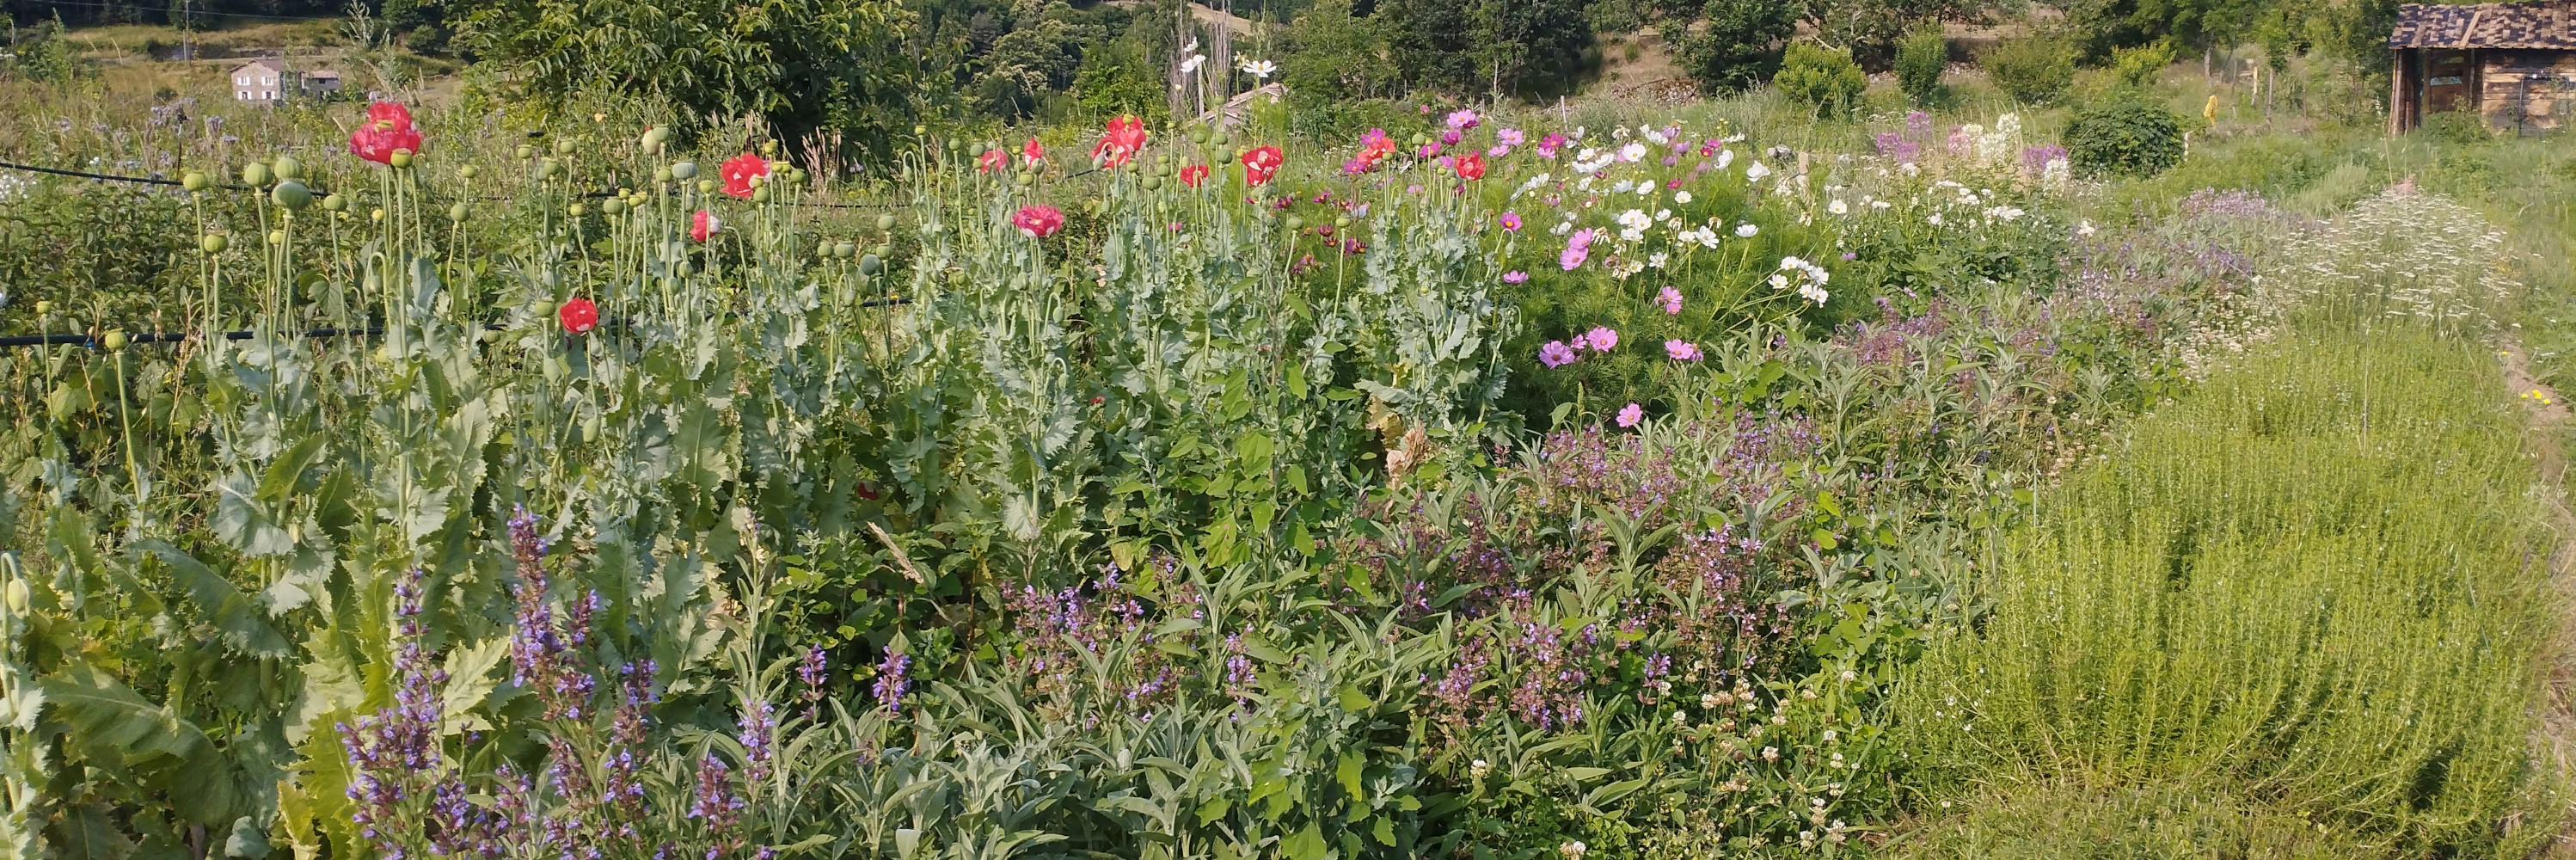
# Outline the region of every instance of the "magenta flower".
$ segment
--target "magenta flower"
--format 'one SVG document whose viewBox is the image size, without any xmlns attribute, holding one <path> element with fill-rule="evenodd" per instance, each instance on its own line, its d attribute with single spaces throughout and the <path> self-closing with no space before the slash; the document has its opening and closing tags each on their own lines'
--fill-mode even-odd
<svg viewBox="0 0 2576 860">
<path fill-rule="evenodd" d="M 1551 369 L 1575 362 L 1579 359 L 1578 353 L 1562 341 L 1551 341 L 1541 347 L 1539 354 L 1539 358 L 1543 364 Z"/>
<path fill-rule="evenodd" d="M 1672 315 L 1679 313 L 1683 302 L 1683 296 L 1675 287 L 1665 286 L 1659 291 L 1658 300 L 1667 314 Z"/>
<path fill-rule="evenodd" d="M 1480 117 L 1471 109 L 1462 109 L 1448 114 L 1445 118 L 1445 125 L 1452 130 L 1460 130 L 1476 128 L 1480 123 Z"/>
<path fill-rule="evenodd" d="M 1555 158 L 1558 151 L 1567 143 L 1567 139 L 1563 134 L 1552 132 L 1542 138 L 1536 147 L 1540 158 L 1551 160 Z"/>
<path fill-rule="evenodd" d="M 1614 330 L 1607 327 L 1596 327 L 1582 336 L 1582 342 L 1595 352 L 1607 352 L 1616 347 L 1619 340 L 1619 334 Z"/>
<path fill-rule="evenodd" d="M 1450 129 L 1443 132 L 1440 137 L 1440 141 L 1445 145 L 1453 146 L 1459 144 L 1463 139 L 1463 134 L 1456 129 Z"/>
<path fill-rule="evenodd" d="M 1498 217 L 1498 224 L 1503 230 L 1516 232 L 1523 228 L 1523 221 L 1515 212 L 1507 211 Z"/>
<path fill-rule="evenodd" d="M 1498 143 L 1506 147 L 1515 147 L 1523 144 L 1526 140 L 1524 133 L 1516 128 L 1504 128 L 1497 131 L 1496 138 Z"/>
<path fill-rule="evenodd" d="M 1617 413 L 1616 419 L 1619 426 L 1623 428 L 1632 428 L 1642 421 L 1643 416 L 1642 407 L 1638 404 L 1633 402 L 1628 404 Z"/>
<path fill-rule="evenodd" d="M 1693 343 L 1680 340 L 1666 340 L 1665 347 L 1669 358 L 1675 361 L 1700 361 L 1704 356 L 1700 349 Z"/>
<path fill-rule="evenodd" d="M 1517 285 L 1528 281 L 1529 277 L 1524 271 L 1514 270 L 1505 273 L 1501 278 L 1505 283 Z"/>
<path fill-rule="evenodd" d="M 1429 159 L 1438 156 L 1442 150 L 1441 145 L 1437 143 L 1425 143 L 1416 150 L 1416 157 L 1422 159 Z"/>
</svg>

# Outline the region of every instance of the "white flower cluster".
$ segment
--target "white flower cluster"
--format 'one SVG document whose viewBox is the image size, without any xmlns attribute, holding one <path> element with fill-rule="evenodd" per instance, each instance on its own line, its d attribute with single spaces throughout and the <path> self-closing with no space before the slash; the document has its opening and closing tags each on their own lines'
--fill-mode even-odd
<svg viewBox="0 0 2576 860">
<path fill-rule="evenodd" d="M 1604 170 L 1616 161 L 1613 153 L 1605 153 L 1590 147 L 1586 147 L 1578 152 L 1570 167 L 1578 174 L 1592 174 Z"/>
<path fill-rule="evenodd" d="M 1771 275 L 1768 281 L 1774 290 L 1787 290 L 1795 283 L 1797 293 L 1803 298 L 1817 305 L 1823 305 L 1830 297 L 1824 286 L 1830 279 L 1830 273 L 1819 265 L 1795 256 L 1784 256 L 1779 264 L 1780 272 Z M 1793 280 L 1791 272 L 1798 276 Z"/>
</svg>

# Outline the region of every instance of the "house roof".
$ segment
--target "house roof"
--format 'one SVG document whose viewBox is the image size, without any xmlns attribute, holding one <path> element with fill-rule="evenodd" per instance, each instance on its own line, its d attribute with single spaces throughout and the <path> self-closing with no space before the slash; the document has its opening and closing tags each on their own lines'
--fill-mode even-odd
<svg viewBox="0 0 2576 860">
<path fill-rule="evenodd" d="M 2397 22 L 2388 44 L 2392 49 L 2417 48 L 2576 49 L 2576 0 L 2542 0 L 2533 2 L 2449 5 L 2441 4 L 2405 4 L 2399 8 Z"/>
<path fill-rule="evenodd" d="M 237 72 L 254 67 L 264 68 L 273 71 L 278 71 L 278 66 L 271 63 L 265 59 L 255 59 L 234 68 L 233 71 Z"/>
<path fill-rule="evenodd" d="M 341 77 L 336 71 L 316 69 L 304 72 L 303 77 L 310 79 L 337 79 Z"/>
</svg>

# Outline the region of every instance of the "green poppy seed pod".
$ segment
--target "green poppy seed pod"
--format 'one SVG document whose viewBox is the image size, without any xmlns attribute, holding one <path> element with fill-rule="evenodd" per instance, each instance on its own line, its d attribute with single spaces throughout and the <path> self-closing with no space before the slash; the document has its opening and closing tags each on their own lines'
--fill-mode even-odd
<svg viewBox="0 0 2576 860">
<path fill-rule="evenodd" d="M 1352 220 L 1346 216 L 1336 218 L 1334 223 L 1337 228 L 1344 227 L 1348 227 Z"/>
<path fill-rule="evenodd" d="M 1160 188 L 1162 184 L 1162 177 L 1158 175 L 1148 175 L 1143 182 L 1143 187 L 1148 190 L 1156 190 Z"/>
<path fill-rule="evenodd" d="M 655 176 L 656 183 L 667 182 L 674 180 L 674 171 L 670 166 L 656 167 Z"/>
<path fill-rule="evenodd" d="M 667 126 L 661 126 L 657 125 L 648 129 L 643 136 L 643 141 L 649 146 L 662 144 L 670 138 L 671 132 Z"/>
<path fill-rule="evenodd" d="M 273 171 L 278 177 L 289 180 L 298 179 L 302 176 L 302 166 L 300 162 L 290 155 L 280 155 L 274 160 Z"/>
<path fill-rule="evenodd" d="M 697 171 L 697 165 L 689 160 L 672 163 L 668 169 L 670 177 L 679 180 L 689 180 L 695 178 Z"/>
<path fill-rule="evenodd" d="M 540 161 L 538 171 L 540 178 L 552 179 L 560 175 L 563 170 L 561 163 L 551 158 Z"/>
<path fill-rule="evenodd" d="M 577 202 L 569 204 L 567 211 L 570 217 L 579 218 L 585 214 L 586 208 L 584 204 Z"/>
<path fill-rule="evenodd" d="M 1205 143 L 1209 138 L 1209 131 L 1203 126 L 1193 126 L 1188 133 L 1188 139 L 1194 143 Z"/>
<path fill-rule="evenodd" d="M 878 230 L 883 231 L 891 231 L 897 224 L 897 217 L 891 214 L 882 214 L 877 217 L 875 224 Z"/>
<path fill-rule="evenodd" d="M 452 222 L 461 222 L 466 219 L 470 211 L 469 205 L 464 202 L 458 202 L 451 205 L 448 213 Z"/>
<path fill-rule="evenodd" d="M 322 201 L 322 205 L 325 211 L 336 212 L 345 212 L 349 208 L 347 199 L 340 194 L 329 194 Z"/>
<path fill-rule="evenodd" d="M 245 183 L 254 187 L 264 187 L 271 181 L 271 172 L 269 166 L 261 163 L 254 162 L 243 167 L 242 178 Z"/>
<path fill-rule="evenodd" d="M 208 254 L 218 254 L 224 251 L 228 245 L 228 237 L 222 234 L 211 234 L 202 237 L 200 243 L 201 250 Z"/>
<path fill-rule="evenodd" d="M 1036 177 L 1032 174 L 1023 172 L 1016 177 L 1014 181 L 1017 186 L 1024 187 L 1028 187 L 1033 185 Z"/>
<path fill-rule="evenodd" d="M 696 185 L 698 192 L 702 194 L 712 194 L 716 189 L 716 184 L 710 180 L 699 180 Z"/>
<path fill-rule="evenodd" d="M 185 189 L 192 192 L 203 191 L 212 183 L 202 171 L 190 170 L 183 175 L 182 184 Z"/>
<path fill-rule="evenodd" d="M 370 216 L 372 220 L 380 222 L 386 218 L 386 210 L 381 207 L 377 207 L 371 211 Z"/>
<path fill-rule="evenodd" d="M 273 230 L 268 233 L 267 238 L 268 243 L 272 245 L 283 245 L 286 241 L 286 233 L 282 230 Z"/>
<path fill-rule="evenodd" d="M 31 590 L 24 580 L 14 579 L 7 583 L 4 589 L 0 589 L 0 594 L 4 594 L 7 607 L 14 613 L 23 613 L 27 611 L 31 598 Z"/>
<path fill-rule="evenodd" d="M 1286 228 L 1291 232 L 1301 231 L 1304 227 L 1304 222 L 1302 218 L 1293 216 L 1286 220 Z"/>
<path fill-rule="evenodd" d="M 851 242 L 838 242 L 832 248 L 832 255 L 837 258 L 847 259 L 857 256 L 858 248 L 856 244 Z"/>
<path fill-rule="evenodd" d="M 868 249 L 868 253 L 871 253 L 881 258 L 887 258 L 891 256 L 891 249 L 889 244 L 880 242 Z"/>
<path fill-rule="evenodd" d="M 955 138 L 950 138 L 947 142 L 947 148 L 952 151 L 956 151 L 963 148 L 964 142 Z"/>
<path fill-rule="evenodd" d="M 468 164 L 458 168 L 458 175 L 462 178 L 470 180 L 474 178 L 478 175 L 479 171 L 476 165 Z"/>
<path fill-rule="evenodd" d="M 52 302 L 48 300 L 39 300 L 35 306 L 35 312 L 40 317 L 50 316 L 52 308 Z"/>
<path fill-rule="evenodd" d="M 801 185 L 807 183 L 809 178 L 808 173 L 800 168 L 791 168 L 784 173 L 787 183 L 793 185 Z"/>
<path fill-rule="evenodd" d="M 760 151 L 763 156 L 775 158 L 779 150 L 779 143 L 774 139 L 763 141 L 760 147 Z"/>
<path fill-rule="evenodd" d="M 299 181 L 289 179 L 280 182 L 272 189 L 271 196 L 273 202 L 290 211 L 300 211 L 313 203 L 313 196 L 309 189 Z"/>
<path fill-rule="evenodd" d="M 912 133 L 917 136 L 926 134 L 926 126 L 917 124 L 912 127 Z"/>
<path fill-rule="evenodd" d="M 969 147 L 968 154 L 971 156 L 979 157 L 988 151 L 988 143 L 981 141 L 976 141 Z"/>
<path fill-rule="evenodd" d="M 523 160 L 534 157 L 535 153 L 534 146 L 523 144 L 516 147 L 515 153 L 516 157 Z"/>
<path fill-rule="evenodd" d="M 615 216 L 624 214 L 628 205 L 624 199 L 618 198 L 611 198 L 602 203 L 602 210 L 606 215 Z"/>
<path fill-rule="evenodd" d="M 415 154 L 406 149 L 396 149 L 391 155 L 390 166 L 397 168 L 409 168 L 413 163 Z"/>
<path fill-rule="evenodd" d="M 860 272 L 865 275 L 874 275 L 879 273 L 883 267 L 882 260 L 874 254 L 861 257 L 858 264 Z"/>
<path fill-rule="evenodd" d="M 1417 132 L 1411 136 L 1410 141 L 1413 146 L 1419 147 L 1428 143 L 1429 139 L 1425 134 Z"/>
<path fill-rule="evenodd" d="M 554 316 L 557 308 L 556 303 L 549 300 L 539 300 L 532 307 L 534 315 L 541 318 Z"/>
<path fill-rule="evenodd" d="M 577 140 L 570 138 L 556 140 L 554 150 L 557 155 L 571 155 L 577 150 Z"/>
<path fill-rule="evenodd" d="M 600 414 L 594 413 L 586 418 L 581 426 L 581 435 L 583 443 L 591 443 L 596 441 L 602 428 L 602 418 Z"/>
<path fill-rule="evenodd" d="M 772 201 L 773 195 L 770 187 L 766 185 L 762 185 L 754 190 L 753 195 L 754 202 L 759 203 L 767 203 Z"/>
<path fill-rule="evenodd" d="M 110 351 L 120 351 L 127 345 L 128 339 L 127 335 L 121 330 L 112 330 L 105 333 L 102 339 L 103 346 Z"/>
</svg>

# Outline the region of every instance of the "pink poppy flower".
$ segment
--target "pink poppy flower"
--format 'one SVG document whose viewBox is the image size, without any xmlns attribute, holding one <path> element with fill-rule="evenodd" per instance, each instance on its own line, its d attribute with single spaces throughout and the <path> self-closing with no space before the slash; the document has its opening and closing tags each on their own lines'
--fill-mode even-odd
<svg viewBox="0 0 2576 860">
<path fill-rule="evenodd" d="M 702 209 L 692 215 L 692 225 L 689 234 L 693 241 L 704 243 L 721 231 L 722 227 L 719 220 L 710 212 Z"/>
<path fill-rule="evenodd" d="M 720 165 L 719 174 L 725 194 L 741 198 L 748 198 L 754 195 L 756 180 L 764 180 L 770 175 L 770 167 L 767 161 L 755 153 L 746 152 L 740 155 L 727 159 Z"/>
<path fill-rule="evenodd" d="M 1060 230 L 1064 220 L 1061 211 L 1054 207 L 1042 205 L 1023 206 L 1011 219 L 1011 223 L 1029 238 L 1044 238 Z"/>
</svg>

